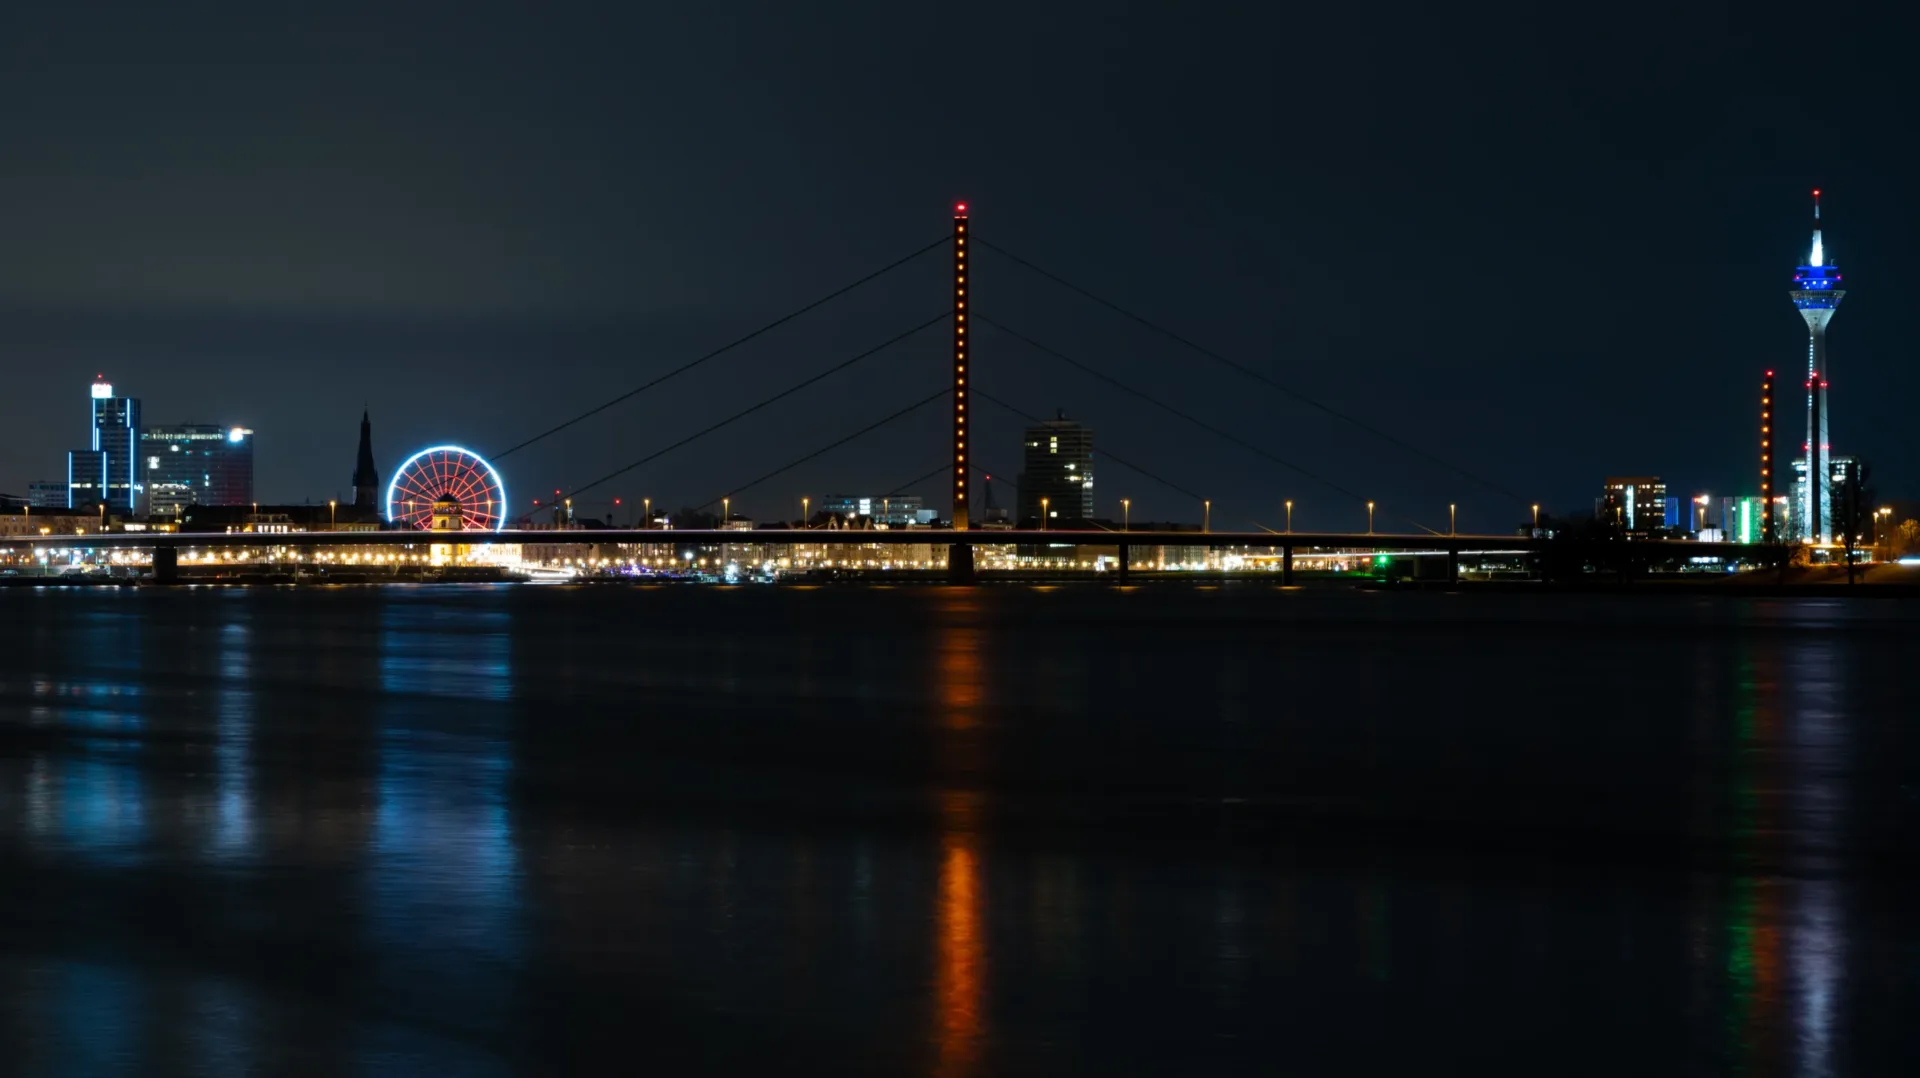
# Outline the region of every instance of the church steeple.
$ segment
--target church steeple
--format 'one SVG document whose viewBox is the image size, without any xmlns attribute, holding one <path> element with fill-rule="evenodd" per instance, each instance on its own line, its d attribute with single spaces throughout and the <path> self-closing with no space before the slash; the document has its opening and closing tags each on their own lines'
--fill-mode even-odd
<svg viewBox="0 0 1920 1078">
<path fill-rule="evenodd" d="M 354 505 L 357 509 L 377 510 L 379 499 L 379 476 L 375 466 L 371 443 L 370 420 L 367 412 L 363 411 L 356 465 L 352 480 L 354 491 Z"/>
</svg>

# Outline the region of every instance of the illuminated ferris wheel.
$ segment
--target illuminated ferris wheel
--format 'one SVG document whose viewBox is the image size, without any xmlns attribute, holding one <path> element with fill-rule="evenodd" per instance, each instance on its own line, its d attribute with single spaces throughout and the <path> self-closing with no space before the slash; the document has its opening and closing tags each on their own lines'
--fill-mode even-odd
<svg viewBox="0 0 1920 1078">
<path fill-rule="evenodd" d="M 450 527 L 452 513 L 457 510 L 459 530 L 498 530 L 504 526 L 507 502 L 503 484 L 493 466 L 477 454 L 458 446 L 437 446 L 416 452 L 395 471 L 387 492 L 386 515 L 391 524 L 421 529 Z"/>
</svg>

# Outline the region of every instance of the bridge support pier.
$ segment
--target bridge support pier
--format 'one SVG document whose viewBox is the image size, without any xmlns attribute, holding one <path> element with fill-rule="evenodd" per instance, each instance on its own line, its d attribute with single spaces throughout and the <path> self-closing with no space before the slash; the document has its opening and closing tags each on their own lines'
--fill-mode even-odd
<svg viewBox="0 0 1920 1078">
<path fill-rule="evenodd" d="M 1447 584 L 1456 586 L 1459 582 L 1459 549 L 1455 546 L 1450 546 L 1447 553 Z"/>
<path fill-rule="evenodd" d="M 1289 587 L 1294 585 L 1294 569 L 1293 562 L 1294 550 L 1292 544 L 1285 544 L 1282 548 L 1283 553 L 1282 568 L 1282 585 Z"/>
<path fill-rule="evenodd" d="M 178 584 L 178 549 L 170 546 L 159 546 L 152 551 L 152 571 L 154 582 L 158 584 Z"/>
<path fill-rule="evenodd" d="M 1130 558 L 1130 548 L 1126 543 L 1118 544 L 1114 582 L 1119 585 L 1125 585 L 1129 583 Z"/>
<path fill-rule="evenodd" d="M 949 546 L 948 581 L 950 585 L 968 586 L 975 583 L 974 548 L 967 544 L 953 544 Z"/>
</svg>

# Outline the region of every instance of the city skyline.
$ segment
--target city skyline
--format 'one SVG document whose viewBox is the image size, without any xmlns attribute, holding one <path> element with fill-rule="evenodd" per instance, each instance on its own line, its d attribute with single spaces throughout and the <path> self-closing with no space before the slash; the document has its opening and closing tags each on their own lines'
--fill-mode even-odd
<svg viewBox="0 0 1920 1078">
<path fill-rule="evenodd" d="M 1834 508 L 1827 478 L 1831 474 L 1833 483 L 1842 482 L 1842 472 L 1850 474 L 1855 456 L 1848 454 L 1828 465 L 1833 450 L 1828 438 L 1825 328 L 1845 293 L 1838 286 L 1842 279 L 1835 261 L 1826 254 L 1820 208 L 1820 189 L 1812 191 L 1814 209 L 1812 239 L 1806 258 L 1795 274 L 1792 298 L 1808 329 L 1807 438 L 1791 466 L 1794 483 L 1788 518 L 1795 537 L 1805 541 L 1824 541 L 1831 536 Z M 83 503 L 96 496 L 88 494 L 96 484 L 105 488 L 116 505 L 123 503 L 122 513 L 160 505 L 152 499 L 140 465 L 143 460 L 151 467 L 155 462 L 144 455 L 139 443 L 147 437 L 140 428 L 140 400 L 116 396 L 104 373 L 97 373 L 90 389 L 93 406 L 93 449 L 68 452 L 69 503 L 81 495 Z M 378 473 L 373 464 L 369 443 L 368 410 L 362 410 L 359 457 L 353 476 L 351 502 L 359 506 L 377 489 Z M 1090 479 L 1073 496 L 1075 513 L 1089 519 L 1112 519 L 1094 499 Z M 603 502 L 607 511 L 600 514 L 610 520 L 617 516 L 615 504 L 627 500 L 604 489 L 589 498 L 589 491 L 577 490 L 573 496 L 581 500 L 583 510 Z M 1023 434 L 1023 474 L 1035 468 L 1034 432 L 1042 427 L 1027 427 Z M 505 506 L 507 519 L 536 516 L 542 499 L 532 498 L 525 503 Z M 111 432 L 108 436 L 108 449 L 101 449 L 103 429 L 125 427 L 128 445 L 115 456 Z M 252 430 L 236 427 L 231 431 L 243 431 L 247 460 L 245 466 L 247 496 L 252 497 Z M 1072 450 L 1084 476 L 1093 473 L 1090 432 L 1084 445 Z M 955 234 L 950 241 L 958 252 L 965 241 L 967 219 L 964 203 L 954 220 Z M 1018 510 L 1022 519 L 1039 517 L 1037 496 L 1021 492 Z M 955 335 L 955 372 L 964 385 L 966 339 Z M 788 493 L 770 497 L 764 493 L 755 498 L 741 498 L 742 511 L 755 501 L 775 503 L 793 502 L 795 495 Z M 1595 516 L 1603 520 L 1623 514 L 1620 506 L 1603 506 L 1604 499 L 1595 501 Z M 956 254 L 954 273 L 958 282 L 966 282 L 968 270 L 963 254 Z M 187 504 L 186 496 L 169 493 L 162 500 L 167 506 L 159 515 L 175 510 L 174 503 Z M 1730 496 L 1723 487 L 1722 497 L 1755 497 L 1764 481 L 1751 491 L 1735 486 Z M 1762 387 L 1763 425 L 1769 421 L 1771 389 Z M 957 316 L 967 309 L 966 290 L 963 284 L 955 300 Z M 310 496 L 286 500 L 288 504 L 343 500 L 337 496 L 319 499 Z M 1054 478 L 1049 478 L 1034 486 L 1048 486 L 1047 493 L 1059 495 Z M 1117 505 L 1123 499 L 1129 506 L 1136 497 L 1124 492 L 1112 496 Z M 1457 503 L 1449 503 L 1450 528 L 1457 523 Z M 961 412 L 956 412 L 955 436 L 963 437 L 957 424 L 966 420 Z M 1209 519 L 1212 499 L 1206 499 L 1201 516 Z M 790 514 L 777 508 L 770 516 L 781 520 Z M 1810 486 L 1805 479 L 1811 472 L 1822 480 Z M 129 478 L 115 483 L 112 477 L 125 470 Z M 88 478 L 92 472 L 100 472 L 101 482 L 97 484 Z M 917 496 L 904 488 L 897 492 L 904 498 Z M 22 486 L 38 489 L 46 484 L 36 481 Z M 1057 423 L 1065 423 L 1066 410 L 1060 409 Z M 1816 458 L 1822 466 L 1816 470 L 1808 467 Z M 1021 477 L 1016 477 L 1016 491 L 1021 490 Z M 949 492 L 949 497 L 958 497 L 958 488 Z M 663 508 L 671 504 L 672 499 L 662 499 Z M 1223 506 L 1232 504 L 1228 497 L 1222 497 Z M 928 484 L 923 480 L 913 485 L 923 488 Z M 1701 499 L 1709 497 L 1709 491 L 1701 490 Z M 1370 528 L 1373 507 L 1368 506 Z M 954 325 L 962 324 L 962 318 L 955 317 Z M 1297 505 L 1304 499 L 1287 499 Z M 1415 528 L 1427 526 L 1415 520 Z M 1268 525 L 1253 521 L 1256 528 Z M 1153 499 L 1140 499 L 1149 506 Z M 1057 509 L 1048 515 L 1059 517 Z M 1169 519 L 1181 519 L 1176 512 Z M 1770 381 L 1773 371 L 1765 372 Z M 985 473 L 977 464 L 972 467 Z"/>
<path fill-rule="evenodd" d="M 1813 186 L 1830 191 L 1849 270 L 1873 287 L 1850 302 L 1843 349 L 1846 449 L 1876 462 L 1883 487 L 1915 488 L 1897 433 L 1920 376 L 1899 362 L 1903 329 L 1886 300 L 1908 288 L 1916 219 L 1904 200 L 1909 150 L 1886 138 L 1890 94 L 1861 95 L 1836 114 L 1778 85 L 1774 30 L 1731 47 L 1695 16 L 1567 58 L 1564 82 L 1541 99 L 1501 94 L 1496 73 L 1540 52 L 1540 28 L 1503 24 L 1461 41 L 1487 74 L 1396 41 L 1275 70 L 1251 43 L 1302 30 L 1261 15 L 1215 44 L 1248 63 L 1149 63 L 1196 32 L 1118 16 L 1043 68 L 1012 62 L 1006 81 L 960 91 L 908 78 L 873 96 L 860 66 L 833 63 L 877 44 L 826 19 L 747 46 L 792 39 L 839 73 L 719 62 L 740 95 L 671 114 L 654 106 L 684 73 L 671 54 L 640 70 L 624 61 L 639 24 L 610 15 L 586 32 L 492 10 L 488 20 L 436 28 L 447 67 L 428 82 L 357 37 L 315 45 L 214 26 L 182 39 L 133 94 L 111 66 L 95 94 L 69 93 L 75 56 L 125 52 L 119 31 L 35 12 L 36 48 L 1 45 L 31 121 L 0 187 L 14 245 L 0 275 L 0 348 L 20 360 L 0 418 L 1 490 L 56 473 L 41 449 L 71 426 L 52 410 L 74 380 L 104 368 L 159 417 L 234 418 L 262 431 L 259 494 L 272 501 L 352 497 L 333 446 L 369 406 L 390 449 L 456 442 L 486 454 L 729 339 L 938 234 L 954 201 L 968 199 L 982 239 L 1000 242 L 1197 340 L 1550 507 L 1580 507 L 1598 476 L 1657 472 L 1679 489 L 1742 492 L 1751 486 L 1748 385 L 1759 368 L 1794 369 L 1777 290 L 1779 266 L 1803 252 L 1798 200 Z M 1429 526 L 1452 504 L 1485 527 L 1513 523 L 1515 504 L 1189 356 L 1003 261 L 981 256 L 979 310 L 1090 359 Z M 681 393 L 642 400 L 500 463 L 511 490 L 567 488 L 698 427 L 734 397 L 869 346 L 943 301 L 945 268 L 930 259 L 829 318 L 800 321 L 689 378 Z M 1203 435 L 1172 437 L 1154 409 L 983 332 L 977 384 L 1041 416 L 1063 406 L 1100 428 L 1104 446 L 1204 494 L 1234 520 L 1273 519 L 1282 497 L 1332 526 L 1359 518 L 1353 502 Z M 942 341 L 906 341 L 860 377 L 797 400 L 713 451 L 662 461 L 610 495 L 688 505 L 721 495 L 792 441 L 820 444 L 912 398 L 945 366 Z M 885 489 L 940 461 L 944 439 L 914 424 L 820 461 L 794 484 L 814 492 Z M 1036 117 L 1071 84 L 1114 97 L 1116 123 L 1057 150 Z M 1662 404 L 1632 441 L 1601 438 L 1637 356 L 1661 371 Z M 1097 509 L 1110 516 L 1122 496 L 1156 517 L 1198 516 L 1184 496 L 1107 468 Z M 980 464 L 1007 477 L 1024 419 L 979 410 Z M 1620 281 L 1687 282 L 1687 299 L 1619 319 L 1608 297 Z M 753 102 L 850 98 L 860 106 L 828 130 L 804 115 L 756 124 Z M 1333 109 L 1297 109 L 1297 92 L 1339 72 L 1375 87 Z M 1824 44 L 1835 61 L 1877 70 L 1880 43 L 1843 28 Z M 938 23 L 907 15 L 893 32 L 942 56 L 952 47 Z M 1572 89 L 1611 71 L 1632 56 L 1650 76 L 1600 96 Z M 970 151 L 955 159 L 934 117 L 965 117 Z M 118 182 L 142 158 L 169 161 L 167 183 Z M 1819 119 L 1819 150 L 1780 137 Z M 498 128 L 429 121 L 471 108 Z M 98 154 L 80 154 L 61 137 L 95 130 Z M 976 60 L 1018 59 L 1011 41 L 990 43 Z M 1208 162 L 1201 171 L 1156 166 L 1185 152 Z M 579 50 L 564 72 L 543 58 L 559 45 Z M 724 32 L 698 14 L 679 33 Z M 786 499 L 749 492 L 763 516 Z M 757 133 L 714 147 L 714 129 Z M 263 78 L 255 61 L 306 75 Z M 1315 32 L 1340 42 L 1338 15 Z"/>
</svg>

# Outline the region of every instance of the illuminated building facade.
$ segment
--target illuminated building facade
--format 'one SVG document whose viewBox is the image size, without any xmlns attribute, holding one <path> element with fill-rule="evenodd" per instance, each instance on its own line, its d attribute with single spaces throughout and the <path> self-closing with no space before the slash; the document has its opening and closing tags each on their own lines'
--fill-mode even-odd
<svg viewBox="0 0 1920 1078">
<path fill-rule="evenodd" d="M 818 511 L 850 520 L 865 519 L 892 527 L 902 527 L 931 524 L 937 515 L 937 511 L 924 508 L 923 500 L 917 496 L 870 497 L 830 496 L 820 501 Z"/>
<path fill-rule="evenodd" d="M 1678 529 L 1684 526 L 1679 510 L 1679 498 L 1668 498 L 1665 482 L 1654 476 L 1610 477 L 1604 481 L 1602 494 L 1596 503 L 1596 518 L 1603 524 L 1627 534 L 1650 534 L 1661 529 Z"/>
<path fill-rule="evenodd" d="M 1093 431 L 1069 419 L 1062 410 L 1055 419 L 1026 429 L 1023 456 L 1024 471 L 1019 480 L 1020 513 L 1023 519 L 1041 520 L 1043 498 L 1046 502 L 1045 515 L 1049 522 L 1091 519 L 1094 511 Z"/>
<path fill-rule="evenodd" d="M 1789 534 L 1791 525 L 1788 499 L 1784 496 L 1739 496 L 1719 498 L 1720 525 L 1729 541 L 1747 544 L 1773 542 L 1777 536 Z M 1771 522 L 1764 507 L 1772 505 Z"/>
<path fill-rule="evenodd" d="M 1840 536 L 1834 525 L 1855 481 L 1859 465 L 1853 455 L 1828 453 L 1826 457 L 1825 499 L 1828 506 L 1828 541 L 1839 542 Z M 1793 491 L 1790 499 L 1788 535 L 1807 542 L 1809 517 L 1805 516 L 1813 502 L 1809 494 L 1807 459 L 1803 456 L 1793 460 Z"/>
<path fill-rule="evenodd" d="M 1798 490 L 1797 538 L 1805 542 L 1830 542 L 1833 536 L 1833 492 L 1831 477 L 1829 416 L 1827 407 L 1828 367 L 1826 352 L 1826 328 L 1846 292 L 1839 287 L 1842 276 L 1824 253 L 1820 215 L 1819 191 L 1815 189 L 1812 238 L 1807 264 L 1797 268 L 1790 296 L 1808 328 L 1807 406 L 1806 433 L 1800 475 L 1814 480 Z"/>
<path fill-rule="evenodd" d="M 112 385 L 98 378 L 91 388 L 91 448 L 68 452 L 68 508 L 91 509 L 106 501 L 111 511 L 131 514 L 137 507 L 140 491 L 137 469 L 140 431 L 140 403 L 137 399 L 115 396 Z"/>
<path fill-rule="evenodd" d="M 198 424 L 148 427 L 141 435 L 141 456 L 144 486 L 149 515 L 178 518 L 188 505 L 245 505 L 254 502 L 254 432 L 248 428 Z"/>
</svg>

